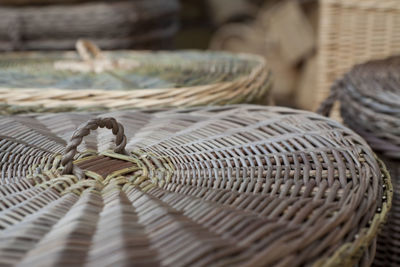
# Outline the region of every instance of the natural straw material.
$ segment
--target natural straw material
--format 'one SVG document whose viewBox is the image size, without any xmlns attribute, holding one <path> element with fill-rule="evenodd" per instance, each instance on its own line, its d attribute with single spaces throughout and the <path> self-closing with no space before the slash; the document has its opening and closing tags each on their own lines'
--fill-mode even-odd
<svg viewBox="0 0 400 267">
<path fill-rule="evenodd" d="M 10 6 L 0 5 L 0 51 L 21 50 L 63 50 L 72 49 L 77 39 L 82 38 L 88 38 L 94 41 L 104 49 L 126 49 L 131 48 L 144 49 L 159 48 L 171 48 L 172 39 L 178 29 L 179 4 L 178 0 L 121 0 L 119 1 L 92 1 L 81 3 L 68 3 L 64 4 L 54 3 L 46 5 Z"/>
<path fill-rule="evenodd" d="M 387 167 L 393 182 L 393 190 L 394 190 L 392 202 L 392 208 L 388 216 L 387 222 L 384 226 L 382 231 L 378 237 L 377 246 L 377 253 L 373 265 L 385 267 L 390 266 L 400 266 L 400 197 L 400 159 L 395 159 L 386 157 L 383 155 L 378 155 L 384 162 Z"/>
<path fill-rule="evenodd" d="M 391 55 L 400 53 L 400 0 L 320 0 L 320 11 L 318 59 L 318 70 L 317 75 L 319 92 L 316 96 L 317 107 L 329 94 L 331 84 L 338 79 L 354 65 L 370 60 L 387 57 Z"/>
<path fill-rule="evenodd" d="M 376 160 L 372 152 L 362 138 L 338 123 L 309 112 L 292 110 L 287 108 L 238 105 L 234 106 L 166 110 L 118 111 L 111 113 L 73 113 L 0 117 L 0 130 L 1 175 L 0 184 L 0 264 L 17 264 L 21 266 L 57 266 L 74 265 L 97 266 L 143 265 L 150 266 L 349 266 L 368 266 L 374 257 L 377 232 L 391 205 L 391 185 L 386 170 Z M 95 131 L 99 127 L 109 128 Z"/>
<path fill-rule="evenodd" d="M 127 51 L 109 52 L 100 52 L 92 47 L 86 56 L 82 52 L 79 57 L 75 52 L 59 53 L 12 53 L 3 55 L 0 59 L 0 102 L 4 102 L 0 109 L 0 113 L 8 114 L 49 111 L 54 112 L 75 109 L 124 109 L 128 108 L 181 106 L 216 105 L 250 102 L 264 98 L 268 98 L 268 93 L 271 86 L 271 73 L 264 59 L 257 56 L 216 52 L 185 51 L 171 52 L 131 52 Z"/>
<path fill-rule="evenodd" d="M 371 147 L 375 150 L 384 161 L 392 175 L 392 179 L 395 193 L 393 207 L 386 227 L 378 240 L 378 251 L 375 263 L 376 266 L 395 266 L 400 265 L 400 192 L 400 70 L 400 57 L 392 57 L 387 59 L 371 61 L 367 63 L 356 66 L 350 71 L 340 80 L 332 86 L 331 96 L 324 102 L 319 111 L 321 114 L 328 115 L 335 100 L 339 101 L 341 105 L 341 112 L 344 122 L 366 139 Z"/>
<path fill-rule="evenodd" d="M 319 113 L 328 116 L 336 99 L 343 105 L 341 112 L 344 122 L 350 126 L 366 139 L 373 149 L 389 157 L 400 159 L 400 57 L 392 57 L 382 60 L 376 60 L 365 63 L 356 66 L 333 85 L 331 89 L 331 94 L 319 109 Z"/>
</svg>

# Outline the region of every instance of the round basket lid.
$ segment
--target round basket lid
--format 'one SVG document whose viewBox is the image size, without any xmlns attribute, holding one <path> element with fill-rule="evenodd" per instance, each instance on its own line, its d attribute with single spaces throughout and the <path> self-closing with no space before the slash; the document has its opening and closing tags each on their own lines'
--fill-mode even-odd
<svg viewBox="0 0 400 267">
<path fill-rule="evenodd" d="M 376 231 L 383 221 L 391 202 L 391 186 L 386 172 L 379 164 L 363 139 L 338 123 L 312 113 L 285 108 L 248 105 L 174 110 L 117 111 L 112 113 L 67 113 L 6 117 L 0 118 L 1 183 L 0 188 L 0 263 L 41 266 L 80 265 L 97 266 L 126 265 L 203 266 L 262 266 L 281 265 L 292 266 L 315 265 L 319 266 L 368 265 L 373 258 Z"/>
<path fill-rule="evenodd" d="M 9 105 L 26 106 L 40 106 L 52 111 L 62 110 L 66 107 L 88 108 L 92 107 L 115 108 L 185 106 L 246 102 L 259 99 L 266 94 L 269 89 L 271 81 L 270 72 L 263 58 L 249 55 L 237 55 L 219 52 L 182 51 L 176 52 L 102 52 L 92 44 L 85 41 L 80 47 L 80 57 L 76 52 L 43 54 L 39 53 L 7 54 L 0 59 L 0 101 Z"/>
<path fill-rule="evenodd" d="M 364 137 L 373 148 L 391 158 L 395 158 L 400 159 L 400 57 L 395 56 L 382 60 L 375 60 L 363 64 L 357 65 L 332 87 L 332 97 L 325 104 L 321 110 L 323 113 L 327 114 L 331 108 L 332 104 L 335 99 L 339 99 L 341 106 L 341 113 L 345 123 Z"/>
</svg>

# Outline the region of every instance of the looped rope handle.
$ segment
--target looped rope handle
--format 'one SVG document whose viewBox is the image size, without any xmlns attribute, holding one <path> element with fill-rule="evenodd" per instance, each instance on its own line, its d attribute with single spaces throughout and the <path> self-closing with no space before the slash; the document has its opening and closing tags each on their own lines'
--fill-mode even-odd
<svg viewBox="0 0 400 267">
<path fill-rule="evenodd" d="M 77 152 L 77 148 L 81 143 L 84 137 L 90 134 L 90 130 L 96 130 L 98 127 L 103 128 L 112 129 L 113 134 L 116 135 L 116 144 L 117 146 L 114 151 L 117 153 L 126 154 L 125 148 L 127 141 L 126 137 L 124 133 L 124 129 L 122 125 L 113 118 L 110 117 L 106 118 L 94 118 L 83 124 L 74 132 L 66 148 L 60 164 L 64 167 L 62 174 L 73 174 L 73 161 L 74 157 Z"/>
<path fill-rule="evenodd" d="M 84 61 L 91 61 L 94 59 L 103 59 L 105 58 L 101 51 L 101 49 L 91 41 L 84 39 L 80 39 L 76 42 L 75 46 L 77 51 L 79 55 L 82 59 Z"/>
<path fill-rule="evenodd" d="M 340 81 L 336 81 L 332 86 L 330 91 L 330 95 L 322 102 L 316 112 L 317 113 L 326 117 L 329 117 L 334 104 L 337 99 L 338 95 L 338 86 L 340 86 Z"/>
</svg>

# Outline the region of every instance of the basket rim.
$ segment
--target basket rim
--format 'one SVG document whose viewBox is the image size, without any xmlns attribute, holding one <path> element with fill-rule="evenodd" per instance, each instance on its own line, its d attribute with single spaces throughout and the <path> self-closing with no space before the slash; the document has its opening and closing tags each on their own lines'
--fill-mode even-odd
<svg viewBox="0 0 400 267">
<path fill-rule="evenodd" d="M 387 220 L 389 212 L 392 206 L 393 194 L 393 186 L 391 181 L 391 177 L 383 161 L 375 154 L 375 158 L 379 165 L 381 170 L 384 189 L 383 196 L 386 196 L 386 201 L 382 202 L 381 210 L 376 212 L 374 216 L 371 220 L 371 226 L 360 229 L 358 237 L 353 241 L 341 245 L 332 256 L 324 260 L 322 259 L 313 264 L 314 267 L 332 266 L 354 266 L 361 257 L 364 252 L 373 241 L 373 240 L 381 230 L 383 225 Z"/>
<path fill-rule="evenodd" d="M 227 51 L 206 50 L 198 49 L 190 49 L 168 50 L 164 49 L 160 50 L 141 49 L 137 50 L 125 49 L 118 49 L 116 50 L 102 50 L 101 52 L 105 55 L 110 55 L 120 53 L 125 53 L 134 55 L 137 54 L 175 54 L 186 53 L 211 54 L 218 54 L 225 55 L 242 58 L 246 60 L 252 59 L 250 60 L 260 61 L 260 63 L 265 63 L 266 59 L 262 56 L 257 54 L 247 53 L 239 52 L 241 53 L 235 53 Z M 76 50 L 54 51 L 40 51 L 9 51 L 11 52 L 4 51 L 0 51 L 0 62 L 5 61 L 4 56 L 9 56 L 16 57 L 13 59 L 22 59 L 28 56 L 38 56 L 42 57 L 57 56 L 66 56 L 77 55 Z"/>
<path fill-rule="evenodd" d="M 223 55 L 245 61 L 253 61 L 257 64 L 251 68 L 251 72 L 247 75 L 239 75 L 237 79 L 231 81 L 180 87 L 176 88 L 174 87 L 152 88 L 127 88 L 123 90 L 106 90 L 102 88 L 79 88 L 79 90 L 92 91 L 124 92 L 125 91 L 135 92 L 143 90 L 148 91 L 155 90 L 182 89 L 203 87 L 218 84 L 228 84 L 244 78 L 247 76 L 254 76 L 256 71 L 261 69 L 265 69 L 270 72 L 267 61 L 262 55 L 247 53 L 233 53 L 226 51 L 218 51 L 194 49 L 166 50 L 134 50 L 123 49 L 114 51 L 108 50 L 102 51 L 103 56 L 110 56 L 114 54 L 143 55 L 141 56 L 154 55 L 176 55 L 188 53 L 194 53 L 200 55 Z M 73 55 L 75 60 L 78 53 L 74 50 L 70 50 L 66 51 L 34 51 L 12 52 L 0 52 L 0 62 L 9 62 L 14 60 L 29 59 L 48 59 L 56 61 L 62 59 L 70 59 Z M 23 90 L 38 90 L 42 91 L 46 90 L 59 90 L 65 92 L 71 91 L 76 93 L 77 89 L 66 89 L 54 87 L 55 88 L 37 88 L 33 87 L 29 88 L 23 87 L 15 87 L 11 88 L 4 86 L 0 86 L 0 90 L 7 90 L 11 89 L 16 91 Z M 57 59 L 53 59 L 54 55 L 58 57 Z"/>
<path fill-rule="evenodd" d="M 322 0 L 322 4 L 338 5 L 339 6 L 347 8 L 361 9 L 368 9 L 382 11 L 393 11 L 397 12 L 400 11 L 400 7 L 397 0 L 388 1 L 388 0 L 384 1 L 368 0 L 361 1 L 357 0 Z"/>
<path fill-rule="evenodd" d="M 115 53 L 126 53 L 130 55 L 178 55 L 184 53 L 194 53 L 200 55 L 225 55 L 239 60 L 255 62 L 246 75 L 238 75 L 234 80 L 180 87 L 126 89 L 122 90 L 107 90 L 100 88 L 88 89 L 82 88 L 78 89 L 44 88 L 16 88 L 0 87 L 0 103 L 18 106 L 41 106 L 50 107 L 61 106 L 84 107 L 103 106 L 108 108 L 121 107 L 139 108 L 143 107 L 190 106 L 217 104 L 233 104 L 250 101 L 267 94 L 270 90 L 272 79 L 272 73 L 266 60 L 260 55 L 241 53 L 237 54 L 226 52 L 206 51 L 190 49 L 186 50 L 169 51 L 163 50 L 158 51 L 140 50 L 136 51 L 128 50 L 104 51 L 105 56 Z M 40 52 L 16 52 L 3 54 L 1 61 L 10 61 L 32 56 L 32 59 L 49 58 L 56 55 L 66 59 L 72 55 L 77 55 L 75 51 L 55 52 L 45 53 Z"/>
</svg>

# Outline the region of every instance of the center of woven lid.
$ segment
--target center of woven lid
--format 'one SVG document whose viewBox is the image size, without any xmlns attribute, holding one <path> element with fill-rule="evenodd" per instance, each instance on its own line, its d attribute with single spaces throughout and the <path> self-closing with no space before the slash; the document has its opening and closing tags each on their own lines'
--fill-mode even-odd
<svg viewBox="0 0 400 267">
<path fill-rule="evenodd" d="M 85 172 L 89 171 L 97 174 L 104 178 L 116 171 L 119 171 L 125 169 L 129 169 L 135 165 L 131 162 L 109 157 L 102 155 L 98 155 L 96 156 L 90 157 L 87 159 L 85 158 L 77 161 L 76 166 Z"/>
<path fill-rule="evenodd" d="M 105 151 L 100 153 L 84 152 L 73 162 L 74 170 L 73 174 L 61 174 L 58 169 L 55 173 L 47 172 L 41 173 L 49 178 L 38 183 L 34 182 L 39 186 L 52 187 L 61 194 L 74 193 L 79 195 L 86 190 L 94 190 L 101 191 L 107 187 L 116 189 L 117 188 L 121 189 L 125 186 L 131 186 L 138 187 L 144 192 L 154 187 L 162 186 L 169 181 L 173 174 L 174 169 L 169 160 L 165 158 L 161 158 L 151 154 L 140 151 L 133 151 L 125 155 L 117 153 L 113 151 Z"/>
<path fill-rule="evenodd" d="M 61 193 L 73 192 L 79 194 L 87 189 L 100 190 L 109 186 L 120 188 L 124 186 L 139 186 L 143 191 L 155 186 L 161 186 L 168 182 L 172 175 L 174 168 L 168 159 L 159 157 L 151 153 L 142 151 L 136 151 L 126 152 L 125 147 L 127 140 L 124 131 L 123 126 L 113 118 L 109 117 L 107 118 L 94 118 L 83 124 L 74 132 L 69 143 L 66 146 L 64 154 L 59 162 L 61 164 L 60 169 L 56 170 L 57 174 L 49 172 L 48 178 L 43 181 L 46 186 L 52 186 Z M 99 153 L 92 151 L 81 152 L 77 155 L 79 146 L 85 136 L 89 135 L 91 130 L 95 130 L 100 127 L 110 129 L 115 136 L 115 142 L 116 146 L 113 151 L 106 151 Z M 58 180 L 57 175 L 61 175 Z"/>
</svg>

